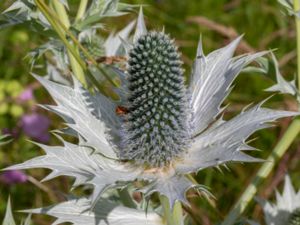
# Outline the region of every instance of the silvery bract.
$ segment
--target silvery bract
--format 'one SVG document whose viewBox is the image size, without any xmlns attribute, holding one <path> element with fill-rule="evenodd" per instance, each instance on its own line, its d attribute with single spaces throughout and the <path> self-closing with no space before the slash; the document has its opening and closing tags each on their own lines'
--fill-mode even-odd
<svg viewBox="0 0 300 225">
<path fill-rule="evenodd" d="M 9 197 L 6 207 L 6 212 L 4 218 L 2 222 L 2 225 L 16 225 L 16 223 L 14 219 L 11 207 L 11 202 Z M 31 215 L 28 215 L 28 216 L 25 221 L 22 221 L 20 225 L 30 225 L 31 223 Z"/>
<path fill-rule="evenodd" d="M 300 103 L 300 94 L 296 86 L 295 81 L 295 80 L 290 81 L 286 81 L 279 71 L 279 68 L 277 60 L 273 53 L 271 53 L 275 68 L 276 74 L 276 84 L 267 89 L 266 90 L 266 91 L 275 92 L 279 92 L 283 94 L 289 94 L 295 96 L 298 102 Z"/>
<path fill-rule="evenodd" d="M 70 199 L 69 201 L 60 203 L 54 206 L 44 208 L 29 210 L 25 210 L 24 212 L 43 214 L 46 214 L 58 218 L 54 224 L 60 224 L 65 222 L 69 222 L 75 225 L 119 225 L 123 224 L 130 225 L 160 225 L 164 224 L 162 219 L 157 214 L 153 213 L 148 213 L 146 216 L 145 211 L 126 207 L 122 206 L 118 203 L 110 201 L 106 199 L 99 199 L 93 209 L 91 209 L 90 200 L 85 198 L 81 198 L 77 199 Z"/>
<path fill-rule="evenodd" d="M 205 56 L 200 41 L 189 85 L 185 86 L 180 57 L 172 40 L 162 32 L 147 32 L 141 10 L 137 23 L 137 28 L 131 44 L 129 40 L 122 40 L 128 56 L 128 67 L 126 72 L 116 69 L 123 83 L 120 93 L 121 101 L 115 102 L 97 92 L 93 95 L 82 87 L 75 79 L 73 87 L 61 85 L 40 77 L 36 77 L 49 92 L 58 105 L 45 107 L 61 116 L 66 122 L 72 133 L 76 133 L 80 140 L 79 144 L 73 144 L 61 139 L 63 146 L 52 146 L 40 145 L 44 150 L 46 155 L 35 158 L 21 164 L 10 167 L 8 169 L 48 168 L 53 171 L 43 180 L 47 180 L 63 175 L 75 177 L 74 186 L 89 184 L 95 187 L 90 199 L 79 199 L 76 204 L 69 201 L 47 209 L 36 210 L 32 212 L 42 212 L 58 217 L 58 221 L 69 221 L 79 225 L 83 215 L 79 213 L 90 207 L 93 211 L 88 215 L 95 219 L 104 220 L 102 216 L 97 217 L 104 191 L 114 188 L 121 188 L 136 180 L 143 180 L 144 187 L 140 189 L 146 197 L 156 192 L 167 197 L 172 208 L 177 200 L 188 204 L 185 194 L 191 187 L 198 186 L 185 176 L 205 168 L 218 166 L 230 162 L 255 162 L 259 160 L 242 152 L 254 149 L 245 143 L 247 138 L 256 131 L 271 126 L 267 123 L 282 117 L 297 115 L 297 112 L 277 111 L 261 107 L 262 103 L 245 109 L 242 113 L 226 122 L 221 116 L 222 111 L 221 104 L 231 90 L 231 84 L 243 68 L 266 52 L 232 57 L 241 37 L 235 40 L 227 46 Z M 127 221 L 122 213 L 129 209 L 117 208 L 121 212 L 113 214 Z M 72 217 L 68 214 L 73 212 Z"/>
<path fill-rule="evenodd" d="M 289 176 L 285 176 L 285 181 L 284 188 L 281 196 L 276 190 L 276 204 L 271 203 L 263 200 L 258 200 L 262 206 L 264 211 L 265 219 L 267 225 L 300 225 L 300 190 L 297 194 L 292 184 Z"/>
</svg>

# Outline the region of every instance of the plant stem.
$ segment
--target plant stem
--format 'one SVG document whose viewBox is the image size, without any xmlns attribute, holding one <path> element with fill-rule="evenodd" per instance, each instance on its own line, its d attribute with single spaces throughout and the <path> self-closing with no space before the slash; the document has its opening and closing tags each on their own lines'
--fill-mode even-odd
<svg viewBox="0 0 300 225">
<path fill-rule="evenodd" d="M 56 194 L 55 196 L 55 192 L 39 181 L 35 179 L 35 178 L 31 176 L 27 176 L 28 181 L 30 182 L 43 191 L 47 193 L 49 197 L 52 202 L 56 202 L 58 200 Z"/>
<path fill-rule="evenodd" d="M 39 0 L 35 0 L 35 2 L 40 11 L 42 12 L 53 28 L 55 30 L 62 41 L 66 46 L 68 49 L 70 51 L 77 61 L 81 66 L 81 67 L 85 69 L 86 67 L 84 63 L 81 59 L 79 55 L 74 48 L 68 41 L 65 36 L 65 35 L 61 30 L 59 26 L 57 24 L 51 17 L 47 12 L 43 6 L 44 5 L 41 5 Z"/>
<path fill-rule="evenodd" d="M 183 213 L 182 206 L 180 202 L 176 202 L 174 206 L 173 213 L 174 223 L 172 224 L 177 225 L 183 225 L 184 223 Z"/>
<path fill-rule="evenodd" d="M 77 61 L 69 49 L 67 51 L 69 58 L 72 70 L 74 74 L 80 81 L 84 86 L 87 86 L 84 73 L 84 69 Z M 57 0 L 53 0 L 52 3 L 57 13 L 58 18 L 67 29 L 70 27 L 70 22 L 65 7 L 62 3 Z M 75 50 L 78 54 L 78 49 L 75 48 Z"/>
<path fill-rule="evenodd" d="M 77 13 L 75 20 L 75 22 L 79 21 L 83 16 L 86 10 L 88 4 L 88 0 L 81 0 L 80 3 Z"/>
<path fill-rule="evenodd" d="M 68 28 L 70 27 L 70 23 L 67 12 L 66 13 L 65 7 L 62 3 L 57 0 L 52 0 L 51 2 L 53 5 L 57 13 L 58 18 L 59 18 L 64 25 Z"/>
<path fill-rule="evenodd" d="M 183 214 L 182 207 L 180 202 L 176 202 L 173 208 L 173 213 L 171 210 L 168 198 L 162 195 L 160 195 L 159 198 L 163 208 L 164 212 L 164 216 L 166 221 L 168 225 L 183 225 Z"/>
<path fill-rule="evenodd" d="M 221 225 L 232 225 L 245 210 L 257 192 L 258 187 L 266 177 L 270 174 L 276 163 L 283 155 L 287 150 L 297 136 L 300 132 L 300 119 L 295 119 L 290 125 L 281 139 L 277 144 L 273 150 L 272 154 L 268 158 L 265 163 L 264 162 L 257 174 L 251 183 L 244 192 L 238 201 L 225 219 Z"/>
<path fill-rule="evenodd" d="M 85 64 L 80 57 L 79 53 L 78 52 L 69 42 L 66 38 L 64 33 L 63 33 L 61 29 L 56 22 L 52 18 L 44 7 L 39 0 L 35 0 L 35 2 L 40 11 L 43 13 L 53 28 L 57 33 L 62 41 L 65 45 L 70 53 L 71 53 L 73 57 L 81 67 L 83 70 L 87 72 L 87 74 L 91 80 L 97 87 L 100 91 L 101 89 L 101 87 L 99 85 L 97 80 L 88 72 Z M 75 71 L 77 71 L 76 69 L 75 67 Z M 78 77 L 77 78 L 80 80 Z"/>
<path fill-rule="evenodd" d="M 298 55 L 297 59 L 298 71 L 297 69 L 298 83 L 298 88 L 300 91 L 300 20 L 296 15 L 295 18 L 296 27 L 297 39 L 297 55 Z M 296 12 L 300 10 L 300 0 L 294 0 L 294 11 L 296 11 Z"/>
<path fill-rule="evenodd" d="M 298 102 L 298 109 L 300 112 L 300 19 L 299 17 L 295 15 L 296 32 L 297 52 L 298 57 L 297 58 L 297 74 L 298 86 L 298 90 L 299 90 L 296 97 Z M 294 0 L 294 10 L 296 13 L 300 11 L 300 0 Z"/>
</svg>

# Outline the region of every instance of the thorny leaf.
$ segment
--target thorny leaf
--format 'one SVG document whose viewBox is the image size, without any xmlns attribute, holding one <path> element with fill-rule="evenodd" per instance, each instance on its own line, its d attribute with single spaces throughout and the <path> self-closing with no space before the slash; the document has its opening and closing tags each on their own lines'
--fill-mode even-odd
<svg viewBox="0 0 300 225">
<path fill-rule="evenodd" d="M 148 212 L 147 214 L 143 211 L 121 206 L 117 203 L 108 200 L 103 198 L 99 200 L 93 209 L 90 208 L 91 203 L 89 199 L 85 198 L 81 198 L 77 199 L 72 199 L 68 201 L 60 203 L 56 205 L 45 208 L 34 209 L 23 211 L 29 213 L 50 215 L 57 218 L 54 224 L 60 224 L 66 222 L 70 222 L 75 225 L 119 225 L 123 224 L 130 225 L 162 225 L 164 224 L 161 217 L 153 212 Z"/>
</svg>

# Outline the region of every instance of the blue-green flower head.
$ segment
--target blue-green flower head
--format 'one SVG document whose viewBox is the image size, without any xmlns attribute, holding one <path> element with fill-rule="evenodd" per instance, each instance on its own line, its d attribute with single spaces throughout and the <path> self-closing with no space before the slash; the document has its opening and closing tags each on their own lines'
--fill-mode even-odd
<svg viewBox="0 0 300 225">
<path fill-rule="evenodd" d="M 122 43 L 128 59 L 128 65 L 126 71 L 119 68 L 114 68 L 122 80 L 122 87 L 118 89 L 121 101 L 115 102 L 96 91 L 92 96 L 76 79 L 72 87 L 61 85 L 40 77 L 36 77 L 47 89 L 55 101 L 57 105 L 44 107 L 61 116 L 66 122 L 69 128 L 63 132 L 75 135 L 81 140 L 78 144 L 70 143 L 62 139 L 63 146 L 41 146 L 47 154 L 9 168 L 20 169 L 44 167 L 54 170 L 45 179 L 49 179 L 62 175 L 75 177 L 75 186 L 86 184 L 91 184 L 95 187 L 91 197 L 94 206 L 106 190 L 112 188 L 120 188 L 137 180 L 144 180 L 145 186 L 140 190 L 148 196 L 155 192 L 168 197 L 171 208 L 177 200 L 188 204 L 185 194 L 190 188 L 197 186 L 186 175 L 209 167 L 213 167 L 230 162 L 256 162 L 260 160 L 250 156 L 242 151 L 254 149 L 246 143 L 247 138 L 256 131 L 268 127 L 270 122 L 282 117 L 299 115 L 295 112 L 279 111 L 263 108 L 261 103 L 246 109 L 238 115 L 227 121 L 220 117 L 223 111 L 221 106 L 225 98 L 231 92 L 231 84 L 241 71 L 251 62 L 267 53 L 262 52 L 234 57 L 234 51 L 238 46 L 241 36 L 228 45 L 207 55 L 203 53 L 201 40 L 198 45 L 196 57 L 190 78 L 190 83 L 186 84 L 181 66 L 180 54 L 170 37 L 163 32 L 147 32 L 141 10 L 138 20 L 135 33 L 131 42 L 122 38 Z M 114 53 L 120 52 L 114 48 Z"/>
<path fill-rule="evenodd" d="M 181 68 L 182 63 L 176 47 L 171 39 L 163 33 L 159 32 L 152 32 L 140 37 L 129 53 L 128 70 L 128 87 L 129 91 L 128 102 L 128 113 L 124 124 L 126 137 L 124 141 L 125 148 L 121 152 L 121 158 L 132 160 L 140 165 L 147 165 L 151 167 L 162 167 L 170 164 L 174 158 L 179 158 L 187 148 L 190 140 L 189 134 L 188 117 L 187 91 L 184 82 L 183 70 Z"/>
</svg>

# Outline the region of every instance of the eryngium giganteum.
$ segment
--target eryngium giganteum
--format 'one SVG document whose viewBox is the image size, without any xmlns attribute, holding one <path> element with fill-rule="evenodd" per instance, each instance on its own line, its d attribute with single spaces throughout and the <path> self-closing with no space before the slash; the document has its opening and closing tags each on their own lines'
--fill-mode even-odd
<svg viewBox="0 0 300 225">
<path fill-rule="evenodd" d="M 49 92 L 58 105 L 44 107 L 64 118 L 69 128 L 67 132 L 79 137 L 79 144 L 73 144 L 61 139 L 63 146 L 41 146 L 47 154 L 11 167 L 8 169 L 23 169 L 43 167 L 53 170 L 45 179 L 49 179 L 62 175 L 75 177 L 74 186 L 89 184 L 95 186 L 91 198 L 82 200 L 75 211 L 87 204 L 97 209 L 105 191 L 114 188 L 121 188 L 137 180 L 146 181 L 140 191 L 148 196 L 155 192 L 167 197 L 172 208 L 177 200 L 189 204 L 184 193 L 192 187 L 201 187 L 191 181 L 185 175 L 210 167 L 214 167 L 230 162 L 255 162 L 260 161 L 244 153 L 254 149 L 246 143 L 247 138 L 256 131 L 268 127 L 270 122 L 282 117 L 298 115 L 294 112 L 280 111 L 263 108 L 261 103 L 248 108 L 238 115 L 227 121 L 220 115 L 223 111 L 221 105 L 225 98 L 231 92 L 231 84 L 245 66 L 268 52 L 264 52 L 233 57 L 234 51 L 238 46 L 241 36 L 228 45 L 205 56 L 202 49 L 202 43 L 199 42 L 196 57 L 190 78 L 190 83 L 186 86 L 181 65 L 180 56 L 171 38 L 163 32 L 147 32 L 141 10 L 137 23 L 137 27 L 132 42 L 123 40 L 124 47 L 127 51 L 128 65 L 125 71 L 120 68 L 114 68 L 122 80 L 122 85 L 119 89 L 120 101 L 113 101 L 95 90 L 93 95 L 75 79 L 72 87 L 61 85 L 40 77 L 36 77 Z M 60 218 L 63 221 L 71 221 L 65 215 L 45 212 Z M 54 209 L 58 212 L 65 206 L 63 202 Z"/>
</svg>

